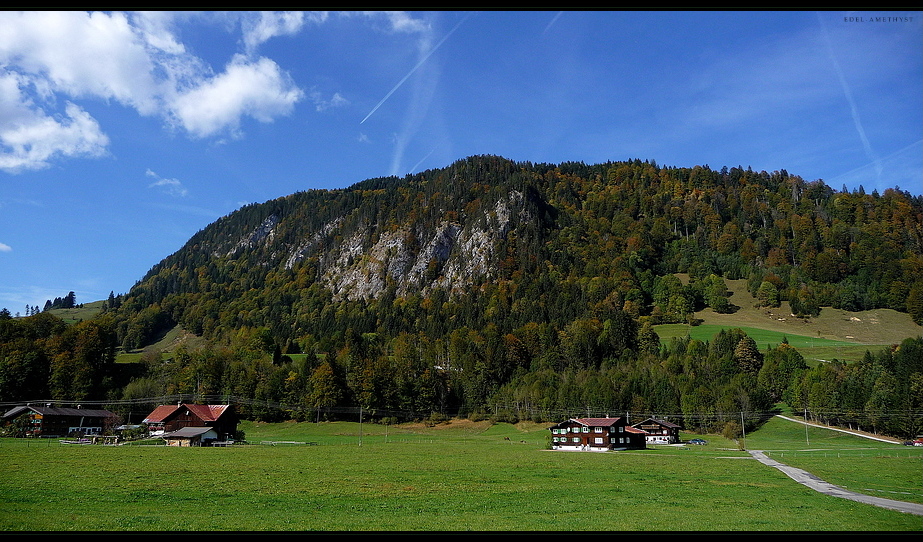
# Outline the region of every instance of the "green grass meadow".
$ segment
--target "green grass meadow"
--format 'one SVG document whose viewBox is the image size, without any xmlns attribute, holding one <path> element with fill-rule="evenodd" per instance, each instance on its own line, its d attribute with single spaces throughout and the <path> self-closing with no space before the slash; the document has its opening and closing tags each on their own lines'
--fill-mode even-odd
<svg viewBox="0 0 923 542">
<path fill-rule="evenodd" d="M 250 444 L 223 448 L 178 448 L 159 446 L 81 446 L 60 444 L 57 440 L 0 439 L 0 530 L 9 531 L 753 531 L 915 531 L 923 529 L 923 518 L 816 493 L 738 450 L 736 443 L 709 434 L 707 446 L 658 446 L 642 451 L 591 453 L 548 451 L 548 425 L 456 422 L 434 426 L 362 424 L 345 422 L 259 424 L 248 422 L 241 425 Z M 745 439 L 747 447 L 824 469 L 822 476 L 833 484 L 875 486 L 875 491 L 907 491 L 907 500 L 921 503 L 923 449 L 875 442 L 822 429 L 808 429 L 809 447 L 802 426 L 775 418 Z"/>
<path fill-rule="evenodd" d="M 785 340 L 800 352 L 807 362 L 840 360 L 845 361 L 860 361 L 867 350 L 876 353 L 889 345 L 870 345 L 853 342 L 800 335 L 746 326 L 733 326 L 717 324 L 705 324 L 694 326 L 683 324 L 663 324 L 654 327 L 664 345 L 668 345 L 671 339 L 688 336 L 699 341 L 710 342 L 723 329 L 739 328 L 754 340 L 759 348 L 764 351 L 769 347 L 776 347 Z"/>
</svg>

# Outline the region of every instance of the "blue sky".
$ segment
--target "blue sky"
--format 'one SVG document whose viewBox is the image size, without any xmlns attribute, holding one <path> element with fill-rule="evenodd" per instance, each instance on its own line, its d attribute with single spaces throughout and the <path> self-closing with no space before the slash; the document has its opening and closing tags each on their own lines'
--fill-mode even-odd
<svg viewBox="0 0 923 542">
<path fill-rule="evenodd" d="M 923 12 L 622 12 L 616 11 L 191 13 L 0 12 L 0 305 L 14 313 L 74 291 L 79 303 L 127 292 L 153 265 L 180 248 L 195 232 L 243 205 L 314 188 L 342 188 L 364 179 L 443 167 L 465 156 L 488 153 L 531 162 L 650 160 L 668 166 L 750 167 L 771 172 L 784 169 L 809 181 L 822 179 L 834 188 L 923 191 Z"/>
</svg>

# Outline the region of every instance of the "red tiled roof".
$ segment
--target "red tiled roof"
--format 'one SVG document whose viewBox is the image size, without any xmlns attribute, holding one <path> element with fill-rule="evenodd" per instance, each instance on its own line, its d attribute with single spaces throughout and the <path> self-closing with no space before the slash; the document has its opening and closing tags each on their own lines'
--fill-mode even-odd
<svg viewBox="0 0 923 542">
<path fill-rule="evenodd" d="M 154 409 L 141 423 L 154 423 L 163 422 L 167 417 L 178 409 L 180 405 L 161 405 Z"/>
<path fill-rule="evenodd" d="M 198 418 L 204 421 L 215 421 L 223 415 L 231 405 L 210 405 L 188 404 L 180 405 L 163 405 L 159 406 L 144 419 L 142 423 L 156 423 L 165 421 L 171 415 L 181 408 L 187 409 Z"/>
<path fill-rule="evenodd" d="M 191 404 L 187 405 L 183 405 L 203 421 L 215 421 L 228 409 L 229 405 L 196 405 Z"/>
</svg>

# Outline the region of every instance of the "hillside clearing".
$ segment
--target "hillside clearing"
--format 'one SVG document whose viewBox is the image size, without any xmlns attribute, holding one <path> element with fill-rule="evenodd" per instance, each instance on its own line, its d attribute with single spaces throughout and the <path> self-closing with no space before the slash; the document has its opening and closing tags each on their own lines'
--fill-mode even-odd
<svg viewBox="0 0 923 542">
<path fill-rule="evenodd" d="M 738 309 L 732 314 L 719 314 L 708 308 L 694 314 L 702 323 L 696 326 L 685 324 L 661 324 L 654 328 L 664 343 L 668 344 L 671 338 L 689 336 L 695 340 L 709 341 L 722 329 L 740 328 L 756 341 L 761 349 L 780 344 L 785 340 L 799 351 L 808 361 L 859 361 L 868 350 L 874 352 L 900 343 L 907 338 L 923 336 L 923 327 L 914 323 L 909 315 L 889 309 L 880 309 L 851 312 L 824 306 L 817 317 L 803 319 L 792 316 L 788 302 L 783 301 L 778 308 L 757 307 L 757 301 L 747 289 L 747 280 L 725 280 L 731 294 L 729 299 Z M 684 282 L 689 281 L 687 276 L 679 275 Z"/>
</svg>

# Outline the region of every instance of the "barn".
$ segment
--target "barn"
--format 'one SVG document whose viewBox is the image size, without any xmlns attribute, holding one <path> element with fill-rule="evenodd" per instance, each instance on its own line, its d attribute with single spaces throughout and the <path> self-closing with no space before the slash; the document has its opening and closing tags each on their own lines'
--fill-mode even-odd
<svg viewBox="0 0 923 542">
<path fill-rule="evenodd" d="M 154 409 L 142 422 L 147 425 L 151 435 L 163 437 L 167 434 L 174 434 L 181 429 L 194 428 L 203 428 L 210 429 L 214 435 L 208 436 L 206 430 L 198 437 L 202 442 L 211 441 L 226 441 L 234 438 L 237 431 L 238 417 L 232 405 L 208 405 L 184 403 L 174 405 L 161 405 Z M 187 432 L 182 434 L 184 439 Z"/>
<path fill-rule="evenodd" d="M 174 431 L 162 434 L 161 437 L 165 442 L 167 446 L 187 447 L 206 446 L 218 440 L 218 435 L 214 429 L 210 427 L 185 427 Z"/>
</svg>

